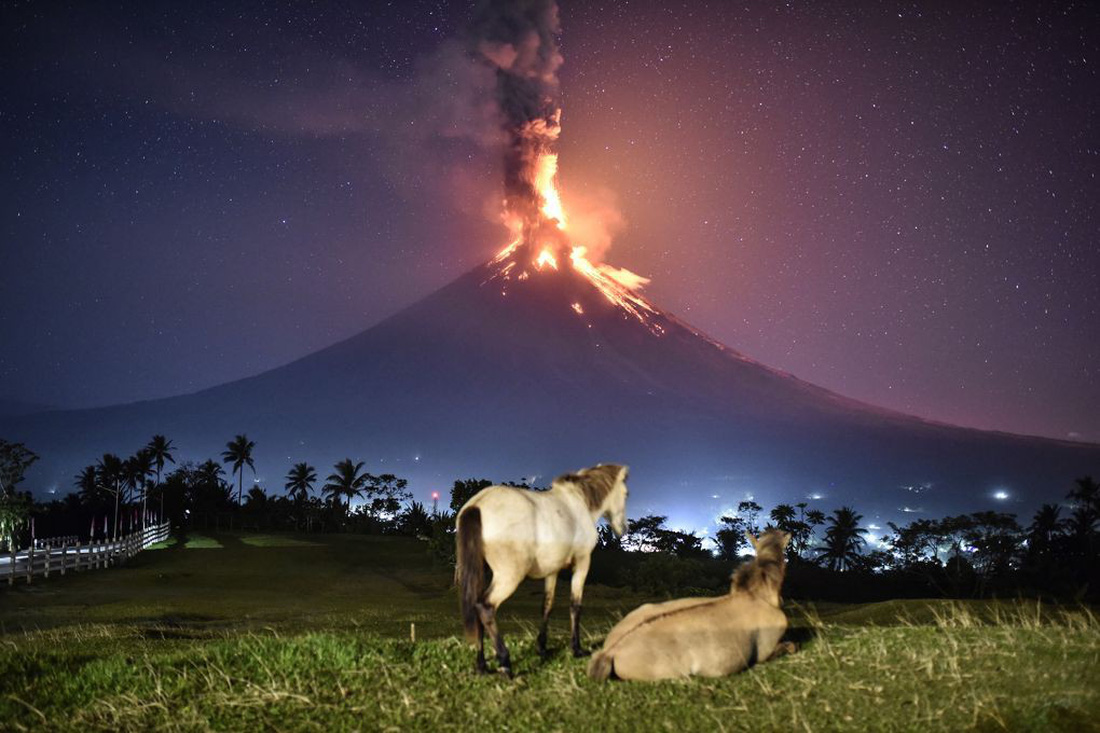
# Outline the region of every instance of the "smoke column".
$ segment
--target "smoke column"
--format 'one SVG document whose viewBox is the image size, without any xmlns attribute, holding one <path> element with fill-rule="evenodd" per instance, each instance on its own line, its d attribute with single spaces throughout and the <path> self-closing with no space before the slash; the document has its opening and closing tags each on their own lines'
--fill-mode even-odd
<svg viewBox="0 0 1100 733">
<path fill-rule="evenodd" d="M 558 236 L 555 228 L 540 212 L 543 202 L 536 183 L 539 159 L 549 154 L 560 133 L 560 108 L 557 101 L 558 85 L 557 71 L 563 61 L 556 42 L 560 29 L 557 5 L 553 0 L 487 0 L 478 7 L 472 23 L 471 50 L 474 56 L 495 69 L 497 98 L 506 139 L 504 158 L 505 195 L 505 215 L 512 227 L 522 231 L 524 242 L 533 242 L 535 237 Z"/>
</svg>

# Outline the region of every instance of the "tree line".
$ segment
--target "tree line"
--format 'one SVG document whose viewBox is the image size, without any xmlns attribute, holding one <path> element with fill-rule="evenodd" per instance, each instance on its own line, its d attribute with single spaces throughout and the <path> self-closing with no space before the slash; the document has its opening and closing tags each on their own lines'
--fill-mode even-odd
<svg viewBox="0 0 1100 733">
<path fill-rule="evenodd" d="M 1099 587 L 1100 485 L 1089 476 L 1075 481 L 1063 504 L 1044 504 L 1025 526 L 1012 513 L 989 511 L 895 524 L 871 546 L 863 517 L 854 507 L 844 506 L 827 513 L 804 502 L 776 505 L 768 511 L 755 501 L 741 501 L 736 511 L 721 517 L 711 539 L 669 528 L 666 516 L 650 515 L 631 520 L 628 535 L 616 539 L 605 524 L 600 527 L 599 551 L 606 559 L 600 581 L 660 592 L 718 589 L 748 549 L 746 532 L 757 534 L 772 526 L 790 533 L 788 593 L 804 585 L 809 592 L 833 589 L 848 593 L 880 590 L 885 594 L 976 596 L 1027 591 L 1093 597 Z M 0 542 L 9 545 L 26 534 L 29 517 L 40 519 L 38 535 L 95 533 L 114 536 L 145 521 L 168 519 L 178 526 L 301 531 L 335 531 L 409 535 L 426 539 L 430 553 L 441 563 L 454 562 L 453 516 L 469 498 L 493 482 L 483 479 L 454 480 L 447 506 L 441 509 L 414 501 L 406 480 L 390 473 L 377 475 L 364 470 L 365 462 L 347 458 L 336 463 L 323 480 L 317 467 L 302 461 L 289 466 L 280 494 L 255 485 L 244 491 L 245 469 L 255 474 L 254 442 L 242 433 L 228 441 L 219 459 L 175 464 L 175 442 L 160 434 L 126 458 L 107 453 L 74 476 L 73 492 L 57 500 L 35 503 L 30 494 L 17 488 L 37 456 L 22 444 L 0 440 Z M 531 490 L 543 490 L 522 481 L 504 483 Z M 109 528 L 94 524 L 106 518 Z"/>
</svg>

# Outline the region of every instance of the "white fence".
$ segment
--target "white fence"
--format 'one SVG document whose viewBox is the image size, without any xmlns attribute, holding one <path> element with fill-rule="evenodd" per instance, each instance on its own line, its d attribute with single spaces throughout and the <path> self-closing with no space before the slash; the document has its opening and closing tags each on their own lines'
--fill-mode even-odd
<svg viewBox="0 0 1100 733">
<path fill-rule="evenodd" d="M 169 535 L 170 524 L 165 522 L 159 525 L 150 526 L 114 540 L 91 541 L 85 544 L 78 542 L 53 547 L 37 549 L 33 547 L 0 555 L 0 583 L 6 577 L 8 585 L 13 585 L 17 579 L 24 579 L 30 584 L 35 576 L 49 577 L 51 572 L 63 575 L 70 571 L 105 568 L 131 557 L 152 544 L 166 540 Z"/>
</svg>

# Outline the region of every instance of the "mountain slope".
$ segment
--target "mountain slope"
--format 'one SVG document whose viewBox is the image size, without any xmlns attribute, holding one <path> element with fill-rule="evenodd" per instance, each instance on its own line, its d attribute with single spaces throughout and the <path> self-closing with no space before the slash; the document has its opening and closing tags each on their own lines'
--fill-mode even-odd
<svg viewBox="0 0 1100 733">
<path fill-rule="evenodd" d="M 1004 509 L 1025 511 L 1038 502 L 1060 499 L 1074 477 L 1100 468 L 1099 446 L 982 432 L 931 423 L 848 399 L 756 363 L 644 302 L 639 316 L 612 302 L 572 268 L 531 270 L 491 261 L 408 308 L 348 340 L 263 374 L 189 395 L 107 408 L 0 419 L 0 435 L 25 442 L 44 457 L 31 479 L 66 489 L 74 473 L 104 451 L 132 452 L 157 431 L 175 439 L 183 455 L 199 460 L 216 454 L 234 433 L 247 432 L 257 443 L 257 465 L 265 487 L 278 488 L 290 463 L 304 459 L 323 468 L 348 455 L 366 460 L 373 471 L 388 470 L 410 477 L 420 492 L 447 488 L 454 478 L 476 475 L 502 479 L 554 474 L 604 460 L 631 464 L 635 513 L 656 510 L 698 527 L 750 494 L 763 503 L 800 500 L 817 493 L 823 509 L 851 502 L 870 516 L 895 516 L 905 508 L 936 514 L 990 507 L 993 489 L 1007 489 L 1013 498 Z"/>
</svg>

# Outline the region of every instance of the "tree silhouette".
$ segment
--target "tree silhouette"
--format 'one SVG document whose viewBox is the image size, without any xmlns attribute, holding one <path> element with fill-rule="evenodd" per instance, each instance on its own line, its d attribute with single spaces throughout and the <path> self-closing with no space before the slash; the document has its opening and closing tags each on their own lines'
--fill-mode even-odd
<svg viewBox="0 0 1100 733">
<path fill-rule="evenodd" d="M 99 504 L 101 500 L 105 498 L 106 491 L 100 481 L 96 466 L 90 464 L 74 477 L 74 484 L 82 500 L 87 506 L 94 507 Z"/>
<path fill-rule="evenodd" d="M 1028 554 L 1037 557 L 1044 557 L 1052 553 L 1056 539 L 1060 536 L 1065 526 L 1065 522 L 1061 517 L 1061 506 L 1048 503 L 1042 505 L 1035 514 L 1032 521 L 1027 530 L 1028 542 Z"/>
<path fill-rule="evenodd" d="M 224 470 L 221 465 L 212 459 L 207 460 L 196 468 L 197 480 L 200 483 L 216 487 L 222 483 L 221 476 L 224 475 Z"/>
<path fill-rule="evenodd" d="M 198 511 L 207 512 L 219 510 L 232 502 L 230 490 L 223 480 L 224 470 L 221 464 L 211 458 L 194 469 L 189 490 L 193 507 Z"/>
<path fill-rule="evenodd" d="M 788 533 L 791 539 L 786 549 L 787 557 L 791 559 L 800 556 L 806 545 L 810 534 L 810 526 L 798 515 L 805 516 L 806 503 L 799 503 L 797 514 L 795 507 L 788 504 L 780 504 L 773 508 L 769 515 L 775 527 Z"/>
<path fill-rule="evenodd" d="M 285 488 L 289 497 L 297 503 L 302 503 L 307 500 L 317 478 L 314 467 L 305 462 L 301 462 L 294 465 L 287 475 Z"/>
<path fill-rule="evenodd" d="M 400 517 L 399 525 L 403 533 L 418 537 L 430 537 L 432 533 L 432 519 L 422 502 L 412 501 L 406 508 Z"/>
<path fill-rule="evenodd" d="M 226 444 L 226 449 L 222 454 L 223 463 L 232 464 L 232 473 L 238 474 L 238 494 L 237 499 L 238 505 L 242 504 L 243 486 L 243 468 L 246 464 L 255 473 L 255 469 L 252 457 L 252 453 L 256 442 L 249 440 L 245 434 L 239 434 Z"/>
<path fill-rule="evenodd" d="M 770 512 L 770 518 L 777 528 L 785 531 L 789 531 L 788 527 L 796 520 L 796 512 L 794 507 L 788 504 L 778 504 Z"/>
<path fill-rule="evenodd" d="M 328 495 L 334 507 L 338 507 L 346 514 L 350 509 L 350 502 L 353 497 L 361 495 L 370 475 L 361 473 L 364 463 L 362 461 L 355 463 L 349 458 L 334 464 L 335 471 L 327 477 L 326 484 L 321 488 L 322 493 Z M 341 498 L 346 499 L 346 506 L 341 502 Z"/>
<path fill-rule="evenodd" d="M 269 498 L 267 494 L 261 486 L 252 486 L 247 494 L 247 499 L 245 504 L 245 508 L 252 511 L 259 512 L 266 508 Z"/>
<path fill-rule="evenodd" d="M 412 494 L 407 491 L 407 480 L 391 474 L 383 474 L 378 476 L 367 474 L 363 492 L 367 499 L 365 510 L 372 520 L 376 522 L 386 522 L 392 519 L 400 512 L 402 503 L 411 500 Z"/>
<path fill-rule="evenodd" d="M 147 478 L 154 473 L 154 460 L 151 452 L 144 447 L 124 462 L 123 475 L 125 484 L 130 491 L 131 498 L 136 497 L 136 492 L 140 490 L 142 496 L 143 514 L 145 505 Z"/>
<path fill-rule="evenodd" d="M 103 455 L 96 465 L 101 485 L 114 494 L 114 516 L 113 537 L 117 540 L 118 532 L 119 502 L 124 477 L 123 470 L 123 462 L 117 455 L 108 453 Z"/>
<path fill-rule="evenodd" d="M 760 534 L 761 530 L 757 523 L 759 514 L 763 511 L 763 507 L 756 502 L 750 499 L 739 503 L 737 510 L 738 515 L 742 518 L 746 529 L 756 535 Z"/>
<path fill-rule="evenodd" d="M 39 458 L 34 452 L 28 449 L 21 443 L 14 443 L 0 438 L 0 495 L 13 495 L 16 487 L 24 478 L 25 471 Z"/>
<path fill-rule="evenodd" d="M 722 526 L 715 532 L 715 539 L 718 546 L 719 555 L 722 559 L 732 562 L 736 562 L 740 560 L 741 549 L 748 544 L 746 536 L 747 524 L 741 516 L 722 516 L 719 521 Z"/>
<path fill-rule="evenodd" d="M 659 533 L 663 528 L 667 517 L 662 515 L 647 515 L 636 519 L 629 520 L 628 525 L 629 529 L 623 540 L 623 545 L 633 551 L 656 552 Z"/>
<path fill-rule="evenodd" d="M 160 496 L 160 520 L 163 521 L 164 505 L 164 494 L 161 485 L 161 476 L 166 462 L 176 463 L 170 451 L 174 448 L 173 442 L 162 435 L 153 435 L 146 448 L 151 454 L 156 473 L 156 486 Z"/>
<path fill-rule="evenodd" d="M 472 478 L 465 480 L 456 480 L 451 490 L 450 510 L 456 513 L 475 495 L 483 489 L 492 485 L 492 482 L 486 479 L 477 479 Z"/>
<path fill-rule="evenodd" d="M 825 533 L 824 545 L 820 552 L 818 560 L 834 570 L 847 570 L 858 562 L 860 547 L 866 543 L 862 536 L 867 530 L 859 526 L 859 522 L 863 517 L 848 506 L 833 511 L 833 515 L 825 519 L 828 526 Z"/>
</svg>

